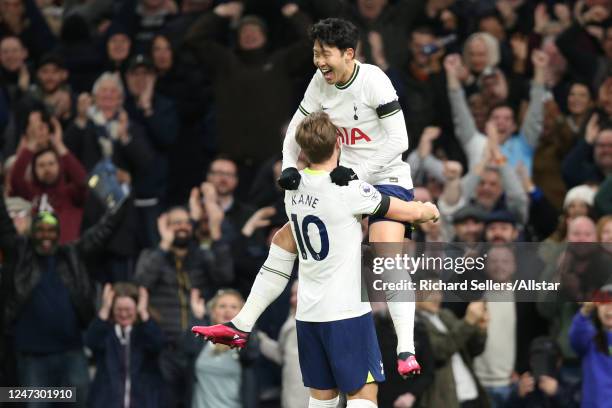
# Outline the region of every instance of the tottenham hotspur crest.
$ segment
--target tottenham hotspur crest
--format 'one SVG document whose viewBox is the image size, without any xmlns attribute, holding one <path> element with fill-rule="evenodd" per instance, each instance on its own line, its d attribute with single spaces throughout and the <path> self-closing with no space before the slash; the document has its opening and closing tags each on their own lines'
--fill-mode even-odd
<svg viewBox="0 0 612 408">
<path fill-rule="evenodd" d="M 353 104 L 354 112 L 354 117 L 353 115 L 354 120 L 358 120 L 359 118 L 357 114 L 357 109 L 358 109 L 355 103 Z"/>
</svg>

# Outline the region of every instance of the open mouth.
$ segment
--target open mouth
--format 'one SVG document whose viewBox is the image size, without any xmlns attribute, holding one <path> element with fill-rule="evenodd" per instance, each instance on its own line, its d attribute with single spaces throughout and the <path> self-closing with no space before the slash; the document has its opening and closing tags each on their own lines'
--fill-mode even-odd
<svg viewBox="0 0 612 408">
<path fill-rule="evenodd" d="M 331 81 L 333 78 L 333 70 L 330 68 L 319 68 L 323 75 L 325 80 L 327 81 Z"/>
</svg>

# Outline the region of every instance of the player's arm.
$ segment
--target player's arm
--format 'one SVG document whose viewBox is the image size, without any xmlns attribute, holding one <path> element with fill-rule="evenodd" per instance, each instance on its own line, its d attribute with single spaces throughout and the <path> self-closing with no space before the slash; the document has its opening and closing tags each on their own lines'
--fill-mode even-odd
<svg viewBox="0 0 612 408">
<path fill-rule="evenodd" d="M 301 176 L 297 170 L 297 163 L 300 151 L 300 148 L 295 139 L 295 134 L 297 127 L 302 120 L 311 113 L 320 109 L 320 104 L 317 103 L 319 92 L 319 84 L 318 83 L 320 74 L 318 70 L 311 80 L 306 91 L 303 99 L 299 105 L 288 126 L 283 143 L 282 160 L 282 172 L 278 181 L 280 186 L 286 190 L 295 190 L 299 185 Z"/>
<path fill-rule="evenodd" d="M 382 196 L 389 198 L 389 208 L 384 216 L 394 220 L 415 223 L 420 223 L 438 219 L 440 215 L 437 207 L 433 204 L 428 202 L 424 203 L 416 201 L 407 202 L 394 197 Z"/>
<path fill-rule="evenodd" d="M 352 214 L 359 215 L 373 215 L 385 217 L 400 221 L 418 223 L 434 220 L 439 217 L 439 213 L 435 205 L 431 203 L 424 203 L 416 201 L 408 202 L 382 194 L 371 185 L 363 181 L 356 180 L 350 182 L 347 188 L 341 190 L 345 203 L 349 208 Z"/>
<path fill-rule="evenodd" d="M 375 109 L 381 125 L 388 137 L 386 144 L 376 151 L 376 152 L 371 158 L 361 165 L 359 169 L 354 169 L 360 179 L 367 179 L 368 176 L 384 168 L 394 159 L 408 149 L 408 137 L 403 114 L 396 92 L 389 78 L 380 70 L 372 71 L 371 78 L 368 78 L 368 89 L 366 95 L 370 106 Z"/>
</svg>

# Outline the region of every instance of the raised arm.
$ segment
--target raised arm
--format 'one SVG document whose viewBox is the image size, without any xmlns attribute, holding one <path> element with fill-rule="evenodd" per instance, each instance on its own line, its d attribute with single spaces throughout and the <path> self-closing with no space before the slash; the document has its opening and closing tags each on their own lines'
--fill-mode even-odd
<svg viewBox="0 0 612 408">
<path fill-rule="evenodd" d="M 455 53 L 446 57 L 444 64 L 447 78 L 448 94 L 454 126 L 455 134 L 468 157 L 468 169 L 476 164 L 481 157 L 484 145 L 486 141 L 484 136 L 479 132 L 471 112 L 469 108 L 465 93 L 459 80 L 460 71 L 465 69 L 461 61 L 461 57 Z"/>
<path fill-rule="evenodd" d="M 530 100 L 527 112 L 521 128 L 521 132 L 525 137 L 530 146 L 535 149 L 538 145 L 539 139 L 542 133 L 544 113 L 543 114 L 545 89 L 545 75 L 549 60 L 547 54 L 539 50 L 534 50 L 532 56 L 532 60 L 534 67 L 534 76 L 530 91 Z"/>
<path fill-rule="evenodd" d="M 303 119 L 311 113 L 321 109 L 318 96 L 320 93 L 319 89 L 320 87 L 321 74 L 318 70 L 313 76 L 308 86 L 303 99 L 299 105 L 288 127 L 283 144 L 283 154 L 282 169 L 285 170 L 292 167 L 296 168 L 300 150 L 300 148 L 295 139 L 296 128 Z"/>
</svg>

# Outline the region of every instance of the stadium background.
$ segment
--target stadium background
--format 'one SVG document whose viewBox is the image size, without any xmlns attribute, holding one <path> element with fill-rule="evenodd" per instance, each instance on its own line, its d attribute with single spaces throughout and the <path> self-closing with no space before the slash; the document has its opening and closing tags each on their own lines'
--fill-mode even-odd
<svg viewBox="0 0 612 408">
<path fill-rule="evenodd" d="M 296 359 L 295 327 L 290 314 L 290 287 L 262 318 L 250 348 L 241 354 L 205 348 L 184 338 L 191 324 L 213 314 L 218 304 L 203 305 L 221 288 L 234 288 L 216 300 L 246 296 L 276 228 L 285 223 L 281 191 L 276 187 L 283 133 L 314 71 L 308 26 L 324 17 L 341 17 L 353 21 L 361 30 L 358 60 L 378 65 L 391 78 L 403 109 L 410 140 L 406 160 L 410 161 L 417 199 L 437 201 L 443 216 L 440 224 L 419 227 L 416 240 L 451 242 L 612 242 L 612 33 L 609 0 L 562 1 L 490 0 L 326 0 L 218 2 L 210 0 L 0 0 L 0 123 L 5 212 L 0 212 L 3 257 L 1 296 L 0 385 L 19 385 L 32 380 L 47 385 L 78 384 L 81 397 L 88 388 L 91 406 L 188 406 L 200 407 L 250 407 L 306 407 Z M 432 323 L 430 311 L 419 308 L 416 338 L 424 373 L 419 379 L 403 382 L 394 373 L 394 333 L 384 309 L 375 311 L 388 380 L 380 389 L 380 407 L 438 406 L 553 407 L 611 407 L 611 352 L 592 346 L 582 361 L 570 343 L 570 331 L 576 340 L 589 324 L 574 317 L 581 306 L 568 300 L 559 304 L 526 304 L 485 312 L 477 305 L 444 304 L 440 316 L 445 330 Z M 31 224 L 38 211 L 54 211 L 60 223 L 60 240 L 77 259 L 66 279 L 59 254 L 50 259 L 20 248 L 32 248 Z M 107 322 L 113 296 L 105 283 L 130 282 L 141 287 L 117 285 L 114 294 L 130 298 L 140 320 L 151 309 L 151 319 L 136 323 L 130 338 Z M 104 218 L 105 204 L 85 184 L 93 171 L 120 182 L 107 182 L 132 196 L 111 219 Z M 533 355 L 545 355 L 553 359 L 554 379 L 533 378 Z M 82 232 L 102 221 L 107 230 L 94 240 Z M 466 388 L 465 375 L 478 387 L 476 399 Z M 9 216 L 21 238 L 13 239 Z M 129 382 L 131 401 L 123 399 Z"/>
</svg>

